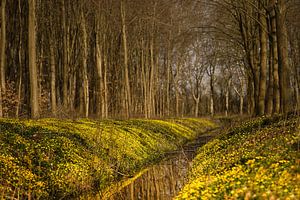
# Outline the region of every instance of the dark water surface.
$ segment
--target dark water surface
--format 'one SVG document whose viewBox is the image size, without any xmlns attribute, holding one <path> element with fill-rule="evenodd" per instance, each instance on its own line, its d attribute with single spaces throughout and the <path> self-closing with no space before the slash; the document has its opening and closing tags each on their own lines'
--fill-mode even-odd
<svg viewBox="0 0 300 200">
<path fill-rule="evenodd" d="M 193 142 L 183 147 L 179 151 L 171 152 L 166 155 L 166 159 L 162 161 L 158 164 L 151 167 L 144 171 L 140 176 L 124 187 L 119 189 L 113 196 L 109 197 L 110 200 L 167 200 L 171 199 L 176 196 L 186 182 L 187 180 L 187 174 L 191 166 L 192 159 L 196 156 L 196 152 L 199 147 L 206 143 L 211 139 L 213 134 L 206 134 L 201 136 Z"/>
</svg>

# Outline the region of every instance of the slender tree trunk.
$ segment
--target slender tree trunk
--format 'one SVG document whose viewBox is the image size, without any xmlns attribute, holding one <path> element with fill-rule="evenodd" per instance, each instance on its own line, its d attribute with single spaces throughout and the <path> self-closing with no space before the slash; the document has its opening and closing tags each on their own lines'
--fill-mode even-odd
<svg viewBox="0 0 300 200">
<path fill-rule="evenodd" d="M 42 86 L 43 76 L 43 62 L 44 52 L 44 48 L 43 46 L 44 42 L 43 35 L 40 40 L 41 42 L 40 47 L 39 58 L 37 62 L 39 63 L 38 68 L 38 94 L 39 106 L 41 109 L 42 105 L 42 94 L 43 90 Z"/>
<path fill-rule="evenodd" d="M 228 82 L 228 85 L 226 89 L 225 100 L 225 116 L 228 116 L 229 110 L 229 90 L 230 92 L 229 88 L 231 87 L 231 78 Z"/>
<path fill-rule="evenodd" d="M 195 117 L 197 118 L 199 115 L 199 107 L 200 97 L 198 96 L 197 98 L 194 94 L 193 96 L 195 103 Z"/>
<path fill-rule="evenodd" d="M 273 111 L 273 104 L 274 94 L 273 96 L 274 87 L 273 70 L 272 63 L 270 63 L 269 68 L 269 81 L 267 93 L 267 103 L 266 112 L 268 115 L 272 115 Z M 271 59 L 273 59 L 272 57 Z"/>
<path fill-rule="evenodd" d="M 229 102 L 229 91 L 227 88 L 225 95 L 225 115 L 227 118 L 228 114 Z"/>
<path fill-rule="evenodd" d="M 211 74 L 210 81 L 210 113 L 213 118 L 214 115 L 214 76 L 215 75 Z"/>
<path fill-rule="evenodd" d="M 145 62 L 144 53 L 144 41 L 142 38 L 141 45 L 141 72 L 143 89 L 143 100 L 144 106 L 143 104 L 144 108 L 144 116 L 146 119 L 149 118 L 148 113 L 148 106 L 147 102 L 148 96 L 148 92 L 146 76 Z"/>
<path fill-rule="evenodd" d="M 210 97 L 210 113 L 213 118 L 214 115 L 214 96 L 211 92 Z"/>
<path fill-rule="evenodd" d="M 0 117 L 3 117 L 3 97 L 6 92 L 5 77 L 5 62 L 6 58 L 5 54 L 6 44 L 6 12 L 5 14 L 6 6 L 6 0 L 2 0 L 1 9 L 1 54 L 0 61 L 1 59 L 0 68 L 0 108 Z"/>
<path fill-rule="evenodd" d="M 31 117 L 35 119 L 39 117 L 39 106 L 38 101 L 39 103 L 38 94 L 38 78 L 36 62 L 36 29 L 35 22 L 36 24 L 35 5 L 35 0 L 29 0 L 29 9 L 28 30 L 28 42 L 29 60 L 29 64 L 30 94 L 30 99 Z"/>
<path fill-rule="evenodd" d="M 75 103 L 76 87 L 76 82 L 77 80 L 76 73 L 73 69 L 72 72 L 70 74 L 70 99 L 69 97 L 70 101 L 69 103 L 70 105 L 70 113 L 72 113 L 74 118 L 75 110 Z"/>
<path fill-rule="evenodd" d="M 51 109 L 53 116 L 56 116 L 57 112 L 56 95 L 56 74 L 55 57 L 54 46 L 53 42 L 55 41 L 51 41 L 50 44 L 50 59 L 51 77 Z"/>
<path fill-rule="evenodd" d="M 68 60 L 69 52 L 68 47 L 69 49 L 68 34 L 67 19 L 66 15 L 67 15 L 66 9 L 65 0 L 62 0 L 62 18 L 63 28 L 62 26 L 63 32 L 63 75 L 62 92 L 63 106 L 66 111 L 68 107 L 68 98 L 69 100 L 68 93 L 68 87 L 69 71 Z"/>
<path fill-rule="evenodd" d="M 240 99 L 239 112 L 242 117 L 243 114 L 243 108 L 244 100 L 243 91 L 241 95 L 240 94 Z"/>
<path fill-rule="evenodd" d="M 274 60 L 272 49 L 272 36 L 270 36 L 269 49 L 270 49 L 269 56 L 269 76 L 268 83 L 267 96 L 266 113 L 266 114 L 271 115 L 272 115 L 273 111 L 273 107 L 274 91 L 274 86 L 273 69 L 273 58 Z M 270 31 L 271 33 L 271 30 Z"/>
<path fill-rule="evenodd" d="M 287 110 L 287 94 L 288 90 L 287 83 L 287 71 L 289 67 L 288 44 L 287 28 L 285 22 L 286 24 L 286 5 L 285 0 L 278 0 L 276 5 L 276 25 L 277 29 L 278 49 L 279 73 L 280 96 L 281 112 L 286 114 Z"/>
<path fill-rule="evenodd" d="M 166 107 L 167 113 L 167 117 L 171 116 L 170 115 L 170 84 L 171 82 L 170 77 L 171 73 L 170 68 L 170 53 L 169 51 L 171 50 L 168 50 L 168 56 L 167 60 L 168 58 L 167 65 L 167 76 L 166 93 L 167 109 Z"/>
<path fill-rule="evenodd" d="M 254 102 L 255 114 L 256 116 L 259 115 L 260 111 L 259 113 L 259 76 L 256 72 L 256 75 L 254 77 L 255 79 L 253 80 L 254 92 Z"/>
<path fill-rule="evenodd" d="M 147 114 L 151 117 L 154 116 L 155 112 L 155 109 L 153 105 L 154 97 L 154 72 L 155 68 L 154 57 L 153 37 L 151 35 L 150 48 L 150 68 L 149 85 L 148 100 L 148 104 L 149 110 L 148 108 L 149 113 Z"/>
<path fill-rule="evenodd" d="M 87 66 L 88 48 L 87 34 L 85 18 L 82 10 L 82 20 L 81 24 L 83 41 L 83 55 L 82 62 L 83 69 L 82 69 L 83 87 L 83 91 L 84 107 L 85 117 L 88 118 L 89 114 L 89 86 L 88 75 Z"/>
<path fill-rule="evenodd" d="M 107 78 L 107 74 L 108 68 L 107 70 L 108 66 L 107 55 L 105 54 L 103 54 L 104 65 L 103 66 L 103 82 L 104 98 L 103 104 L 104 114 L 104 118 L 108 118 L 108 95 Z"/>
<path fill-rule="evenodd" d="M 0 86 L 0 118 L 4 117 L 3 116 L 3 105 L 2 94 L 2 90 Z"/>
<path fill-rule="evenodd" d="M 22 19 L 21 15 L 22 11 L 21 6 L 21 1 L 19 0 L 18 3 L 18 9 L 20 14 L 19 19 L 19 26 L 20 30 L 19 37 L 19 47 L 18 51 L 19 69 L 19 78 L 18 82 L 17 97 L 16 111 L 15 116 L 17 119 L 19 116 L 21 102 L 22 84 L 22 76 L 23 72 L 22 67 L 23 64 L 22 59 L 23 46 L 22 39 L 23 35 L 22 32 L 22 27 L 23 27 L 21 23 Z"/>
<path fill-rule="evenodd" d="M 161 89 L 159 91 L 159 117 L 162 118 L 164 117 L 164 103 L 165 101 L 164 96 L 165 98 L 164 94 L 164 90 L 162 89 Z"/>
<path fill-rule="evenodd" d="M 240 110 L 239 108 L 240 112 L 241 117 L 243 115 L 243 111 L 244 99 L 244 79 L 241 78 L 241 82 L 240 80 L 241 84 L 241 92 L 239 96 L 240 96 Z"/>
<path fill-rule="evenodd" d="M 19 53 L 19 65 L 20 63 L 19 71 L 20 74 L 19 75 L 18 85 L 17 94 L 17 99 L 16 110 L 15 117 L 17 118 L 19 117 L 20 109 L 21 101 L 22 85 L 22 72 L 23 72 L 22 68 L 22 64 L 21 63 L 22 63 L 21 59 L 22 61 L 21 52 L 22 51 L 20 48 Z"/>
<path fill-rule="evenodd" d="M 176 68 L 175 86 L 175 107 L 176 117 L 179 117 L 179 80 L 180 68 L 181 62 L 179 60 L 182 58 L 178 58 L 178 60 Z"/>
<path fill-rule="evenodd" d="M 253 72 L 252 72 L 254 88 L 254 100 L 255 114 L 256 116 L 260 114 L 259 106 L 259 102 L 260 84 L 260 78 L 259 71 L 260 73 L 259 64 L 259 38 L 256 38 L 255 41 L 254 48 L 253 46 L 254 50 L 252 57 L 253 55 Z"/>
<path fill-rule="evenodd" d="M 214 78 L 215 74 L 215 66 L 212 65 L 214 64 L 210 64 L 208 68 L 208 74 L 210 78 L 210 84 L 209 82 L 210 90 L 210 114 L 213 118 L 215 113 L 214 106 L 214 82 L 215 76 Z"/>
<path fill-rule="evenodd" d="M 103 92 L 103 84 L 102 79 L 103 81 L 102 72 L 103 74 L 102 70 L 103 66 L 102 65 L 102 58 L 101 54 L 99 36 L 98 29 L 97 27 L 96 34 L 96 64 L 97 68 L 98 82 L 98 89 L 97 93 L 98 98 L 97 103 L 98 101 L 97 109 L 97 113 L 99 117 L 103 118 L 104 116 L 104 111 L 103 107 L 104 103 Z"/>
<path fill-rule="evenodd" d="M 264 115 L 265 113 L 266 86 L 267 66 L 267 57 L 268 59 L 267 50 L 267 40 L 268 38 L 266 30 L 267 30 L 267 21 L 265 9 L 262 7 L 265 5 L 261 5 L 261 12 L 259 18 L 261 24 L 260 27 L 260 78 L 259 83 L 258 110 L 258 114 L 260 115 Z M 260 4 L 263 4 L 261 0 Z"/>
<path fill-rule="evenodd" d="M 181 106 L 181 118 L 183 118 L 185 113 L 185 103 L 186 102 L 182 101 Z"/>
<path fill-rule="evenodd" d="M 6 62 L 6 52 L 5 54 L 6 48 L 6 0 L 2 0 L 1 9 L 1 59 L 0 57 L 1 61 L 0 72 L 1 73 L 0 77 L 1 81 L 2 94 L 4 94 L 5 96 L 6 90 L 5 74 Z"/>
<path fill-rule="evenodd" d="M 130 116 L 131 102 L 131 94 L 130 87 L 129 74 L 128 57 L 127 42 L 126 23 L 126 16 L 125 1 L 123 0 L 121 0 L 121 12 L 122 30 L 123 47 L 124 55 L 124 69 L 125 87 L 125 100 L 126 118 L 129 118 Z"/>
<path fill-rule="evenodd" d="M 243 79 L 240 78 L 241 88 L 241 89 L 239 92 L 235 86 L 234 89 L 238 95 L 239 97 L 240 104 L 239 105 L 239 112 L 241 116 L 243 115 L 243 111 L 244 97 L 244 83 Z"/>
<path fill-rule="evenodd" d="M 274 8 L 271 12 L 271 43 L 272 59 L 273 79 L 273 113 L 278 114 L 280 111 L 280 96 L 279 79 L 279 75 L 278 56 L 278 52 L 276 28 L 276 21 L 275 10 Z M 272 5 L 273 7 L 275 4 L 275 0 L 271 0 L 270 2 Z"/>
<path fill-rule="evenodd" d="M 82 72 L 83 74 L 82 70 L 81 72 L 78 73 L 80 74 L 78 78 L 79 78 L 80 81 L 82 81 L 78 89 L 79 91 L 78 90 L 79 94 L 79 114 L 81 115 L 85 115 L 84 104 L 84 90 L 83 88 L 84 86 L 82 78 L 83 76 Z"/>
<path fill-rule="evenodd" d="M 254 86 L 251 76 L 248 75 L 247 86 L 247 102 L 248 100 L 247 111 L 248 115 L 253 115 L 254 111 Z"/>
</svg>

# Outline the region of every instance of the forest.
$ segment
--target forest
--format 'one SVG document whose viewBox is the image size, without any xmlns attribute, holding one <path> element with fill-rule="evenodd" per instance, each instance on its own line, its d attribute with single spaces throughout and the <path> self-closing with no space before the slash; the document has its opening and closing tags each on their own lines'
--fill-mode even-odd
<svg viewBox="0 0 300 200">
<path fill-rule="evenodd" d="M 300 199 L 300 0 L 1 0 L 0 9 L 0 199 L 30 200 L 35 199 L 132 199 L 163 200 L 174 199 Z"/>
<path fill-rule="evenodd" d="M 260 116 L 299 110 L 299 62 L 299 21 L 300 6 L 298 0 L 259 0 L 215 0 L 211 1 L 201 0 L 164 0 L 160 1 L 126 0 L 119 1 L 101 0 L 86 1 L 82 0 L 73 1 L 67 0 L 30 0 L 26 1 L 16 0 L 9 1 L 3 0 L 1 6 L 1 99 L 0 116 L 28 118 L 51 117 L 74 118 L 86 117 L 97 118 L 154 118 L 224 114 L 246 114 L 254 116 Z"/>
</svg>

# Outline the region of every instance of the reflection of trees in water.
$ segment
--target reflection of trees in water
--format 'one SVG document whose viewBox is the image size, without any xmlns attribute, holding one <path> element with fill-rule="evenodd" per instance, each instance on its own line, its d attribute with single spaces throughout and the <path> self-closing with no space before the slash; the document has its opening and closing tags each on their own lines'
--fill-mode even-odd
<svg viewBox="0 0 300 200">
<path fill-rule="evenodd" d="M 188 158 L 184 153 L 182 155 L 164 162 L 162 164 L 154 166 L 145 173 L 139 178 L 115 195 L 112 199 L 156 199 L 172 199 L 179 191 L 183 186 L 188 171 L 189 163 L 191 160 L 192 156 L 187 156 L 191 158 Z"/>
<path fill-rule="evenodd" d="M 134 180 L 131 184 L 127 186 L 122 189 L 112 197 L 109 199 L 114 200 L 167 200 L 171 199 L 177 195 L 184 185 L 187 179 L 187 175 L 193 158 L 196 154 L 197 149 L 209 141 L 217 131 L 217 129 L 209 133 L 201 136 L 199 138 L 185 146 L 181 151 L 177 151 L 169 154 L 168 159 L 150 168 L 143 174 L 138 178 Z"/>
</svg>

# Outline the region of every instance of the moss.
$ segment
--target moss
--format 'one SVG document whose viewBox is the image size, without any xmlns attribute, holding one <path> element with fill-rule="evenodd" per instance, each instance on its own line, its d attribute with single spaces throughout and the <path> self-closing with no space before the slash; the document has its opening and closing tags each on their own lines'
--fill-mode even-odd
<svg viewBox="0 0 300 200">
<path fill-rule="evenodd" d="M 189 181 L 177 198 L 178 199 L 278 199 L 299 199 L 300 195 L 300 179 L 299 150 L 295 148 L 295 144 L 299 142 L 300 134 L 298 124 L 299 118 L 293 117 L 285 119 L 278 116 L 274 118 L 264 117 L 245 122 L 237 126 L 232 128 L 218 138 L 208 143 L 199 150 L 198 154 L 193 162 L 193 167 L 191 171 Z"/>
<path fill-rule="evenodd" d="M 130 177 L 139 170 L 160 157 L 168 151 L 173 150 L 183 143 L 196 137 L 207 129 L 215 127 L 214 123 L 206 119 L 143 120 L 139 119 L 129 120 L 108 120 L 98 121 L 83 119 L 77 121 L 53 119 L 26 120 L 0 119 L 0 193 L 9 195 L 18 194 L 24 198 L 28 197 L 45 199 L 50 198 L 69 198 L 78 196 L 85 193 L 102 190 L 125 175 Z"/>
</svg>

